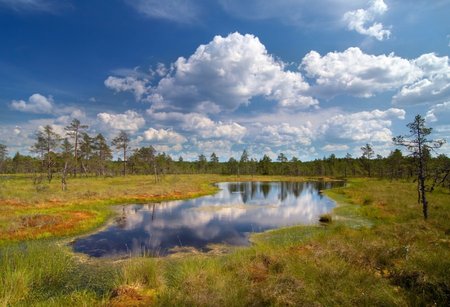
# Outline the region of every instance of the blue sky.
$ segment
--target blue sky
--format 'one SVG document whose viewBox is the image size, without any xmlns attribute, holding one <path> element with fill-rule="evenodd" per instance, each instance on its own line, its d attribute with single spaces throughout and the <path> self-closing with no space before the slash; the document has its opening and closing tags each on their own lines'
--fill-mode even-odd
<svg viewBox="0 0 450 307">
<path fill-rule="evenodd" d="M 360 147 L 367 143 L 373 144 L 376 153 L 385 156 L 392 150 L 391 137 L 407 132 L 406 124 L 417 114 L 425 116 L 437 139 L 450 136 L 450 1 L 360 0 L 315 0 L 244 1 L 232 0 L 112 0 L 108 1 L 68 0 L 0 0 L 0 105 L 0 142 L 7 145 L 11 154 L 17 151 L 28 153 L 36 130 L 48 123 L 61 133 L 73 117 L 88 125 L 90 134 L 102 133 L 110 139 L 123 129 L 131 135 L 133 147 L 153 145 L 157 150 L 193 161 L 201 152 L 208 156 L 214 151 L 223 161 L 232 156 L 238 159 L 245 148 L 252 157 L 259 158 L 266 153 L 274 159 L 280 152 L 306 160 L 349 153 L 356 157 L 361 155 Z M 450 147 L 447 143 L 440 152 L 450 154 Z"/>
</svg>

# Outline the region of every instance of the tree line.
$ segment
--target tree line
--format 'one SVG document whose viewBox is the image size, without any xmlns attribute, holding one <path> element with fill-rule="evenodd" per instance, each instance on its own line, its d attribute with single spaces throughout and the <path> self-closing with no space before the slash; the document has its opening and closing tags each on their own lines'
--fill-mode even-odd
<svg viewBox="0 0 450 307">
<path fill-rule="evenodd" d="M 361 147 L 361 156 L 354 157 L 348 153 L 344 158 L 337 158 L 335 154 L 311 161 L 302 161 L 295 157 L 288 159 L 284 153 L 280 153 L 274 161 L 267 154 L 259 159 L 251 157 L 246 149 L 238 158 L 231 157 L 225 162 L 220 162 L 215 152 L 208 156 L 200 154 L 196 161 L 184 161 L 182 156 L 175 160 L 165 152 L 159 153 L 151 146 L 130 150 L 130 136 L 124 131 L 120 131 L 109 143 L 101 133 L 91 136 L 87 132 L 88 126 L 80 123 L 76 118 L 65 129 L 65 136 L 60 136 L 49 124 L 35 133 L 35 142 L 30 150 L 35 156 L 23 155 L 18 152 L 12 157 L 8 156 L 7 146 L 0 144 L 0 173 L 33 173 L 39 183 L 45 179 L 50 183 L 56 173 L 61 177 L 63 188 L 65 187 L 67 178 L 81 176 L 114 176 L 132 174 L 154 175 L 156 181 L 165 174 L 176 173 L 184 173 L 188 174 L 203 173 L 234 175 L 274 175 L 339 177 L 343 178 L 360 176 L 395 179 L 414 178 L 420 181 L 420 177 L 427 178 L 433 181 L 432 187 L 439 185 L 449 187 L 450 158 L 442 154 L 433 157 L 431 153 L 443 143 L 426 143 L 420 144 L 420 155 L 411 148 L 414 142 L 406 144 L 405 138 L 398 137 L 393 140 L 395 144 L 404 146 L 413 154 L 405 155 L 398 149 L 392 150 L 387 157 L 383 157 L 375 152 L 371 143 Z M 419 116 L 426 135 L 432 130 L 424 126 L 423 119 Z M 113 162 L 113 148 L 117 151 L 119 158 Z M 418 171 L 423 173 L 418 177 Z"/>
</svg>

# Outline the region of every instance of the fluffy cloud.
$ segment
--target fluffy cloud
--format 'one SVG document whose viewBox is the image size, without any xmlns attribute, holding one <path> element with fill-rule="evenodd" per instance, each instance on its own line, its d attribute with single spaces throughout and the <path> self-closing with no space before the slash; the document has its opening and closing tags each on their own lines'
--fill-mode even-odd
<svg viewBox="0 0 450 307">
<path fill-rule="evenodd" d="M 40 114 L 50 114 L 55 115 L 60 117 L 56 120 L 60 122 L 68 121 L 67 118 L 84 118 L 86 115 L 84 111 L 78 107 L 65 104 L 55 104 L 53 97 L 50 95 L 46 97 L 38 93 L 36 93 L 29 97 L 27 101 L 21 100 L 15 100 L 11 101 L 10 107 L 15 110 L 23 112 L 33 113 Z"/>
<path fill-rule="evenodd" d="M 340 140 L 364 142 L 390 142 L 392 138 L 392 134 L 390 127 L 392 124 L 391 118 L 405 119 L 405 111 L 401 109 L 393 108 L 384 111 L 377 110 L 360 112 L 349 114 L 339 114 L 329 119 L 320 127 L 319 131 L 326 140 Z"/>
<path fill-rule="evenodd" d="M 304 81 L 300 72 L 286 71 L 283 63 L 272 57 L 257 37 L 247 34 L 232 33 L 226 37 L 217 36 L 208 44 L 199 46 L 195 52 L 188 58 L 180 57 L 172 66 L 172 71 L 158 82 L 154 87 L 146 86 L 147 80 L 140 80 L 130 76 L 124 78 L 110 77 L 104 82 L 106 86 L 116 91 L 132 91 L 139 100 L 148 92 L 146 99 L 152 102 L 155 108 L 172 108 L 180 110 L 210 113 L 217 113 L 221 111 L 232 111 L 240 106 L 249 104 L 252 98 L 261 96 L 267 99 L 277 101 L 280 106 L 294 108 L 305 108 L 317 105 L 318 101 L 306 94 L 310 86 Z"/>
<path fill-rule="evenodd" d="M 102 123 L 114 129 L 127 131 L 133 133 L 137 131 L 145 125 L 145 121 L 143 117 L 134 111 L 129 110 L 122 114 L 118 114 L 102 113 L 97 114 L 97 119 Z"/>
<path fill-rule="evenodd" d="M 178 133 L 171 130 L 159 129 L 159 130 L 152 128 L 150 128 L 144 132 L 144 138 L 149 141 L 152 141 L 165 142 L 169 144 L 181 144 L 186 142 L 187 141 L 185 137 Z"/>
<path fill-rule="evenodd" d="M 440 121 L 440 122 L 444 121 L 445 122 L 450 122 L 450 101 L 448 101 L 441 104 L 434 105 L 434 106 L 430 108 L 425 117 L 426 120 L 432 122 Z"/>
<path fill-rule="evenodd" d="M 36 93 L 29 97 L 28 101 L 20 100 L 13 100 L 11 103 L 11 108 L 19 111 L 26 112 L 34 113 L 47 114 L 52 113 L 53 109 L 53 100 L 52 96 L 46 97 L 38 93 Z"/>
<path fill-rule="evenodd" d="M 323 56 L 315 51 L 309 52 L 302 60 L 301 66 L 307 73 L 308 77 L 316 78 L 316 85 L 314 90 L 319 96 L 330 97 L 344 93 L 362 97 L 370 97 L 376 93 L 395 89 L 399 88 L 405 84 L 412 83 L 422 76 L 422 70 L 414 62 L 398 57 L 393 54 L 376 56 L 363 53 L 358 47 L 353 47 L 341 52 L 331 52 Z"/>
<path fill-rule="evenodd" d="M 144 94 L 147 93 L 147 86 L 148 80 L 144 79 L 142 80 L 138 79 L 134 76 L 120 77 L 109 76 L 104 82 L 105 86 L 117 92 L 123 92 L 128 91 L 132 92 L 137 100 L 141 100 Z"/>
<path fill-rule="evenodd" d="M 415 104 L 429 102 L 441 102 L 450 98 L 450 71 L 449 56 L 438 57 L 435 53 L 423 54 L 412 62 L 422 73 L 422 78 L 410 84 L 404 86 L 393 98 L 394 103 L 403 104 Z"/>
<path fill-rule="evenodd" d="M 264 46 L 257 37 L 247 34 L 232 33 L 226 37 L 216 36 L 209 44 L 199 46 L 194 54 L 188 58 L 180 57 L 174 64 L 174 74 L 163 78 L 153 91 L 167 103 L 176 107 L 194 109 L 202 105 L 206 102 L 211 106 L 224 110 L 232 110 L 242 105 L 248 104 L 253 97 L 259 96 L 278 101 L 282 106 L 308 107 L 319 103 L 304 94 L 309 87 L 299 72 L 285 71 L 283 63 L 276 60 L 269 54 Z"/>
<path fill-rule="evenodd" d="M 215 125 L 212 130 L 203 130 L 200 135 L 207 138 L 216 138 L 233 139 L 238 142 L 239 142 L 246 133 L 246 128 L 242 126 L 237 123 L 231 122 L 227 123 L 223 123 L 219 121 Z"/>
<path fill-rule="evenodd" d="M 245 136 L 247 129 L 239 124 L 234 122 L 228 122 L 214 121 L 204 115 L 197 113 L 164 112 L 155 112 L 149 109 L 148 113 L 153 119 L 163 121 L 177 123 L 183 130 L 195 133 L 202 138 L 219 138 L 231 140 L 238 142 Z"/>
<path fill-rule="evenodd" d="M 157 145 L 153 145 L 153 147 L 157 152 L 174 153 L 179 153 L 183 148 L 184 147 L 180 144 L 175 144 L 171 146 L 170 145 L 166 145 L 156 144 Z"/>
<path fill-rule="evenodd" d="M 381 40 L 388 39 L 391 33 L 387 28 L 386 30 L 383 24 L 375 22 L 370 25 L 367 24 L 374 21 L 376 17 L 383 15 L 389 8 L 383 0 L 372 0 L 370 6 L 367 10 L 362 9 L 346 12 L 343 17 L 344 22 L 346 23 L 349 30 L 353 30 L 363 35 L 371 36 L 381 41 Z"/>
<path fill-rule="evenodd" d="M 313 136 L 312 127 L 311 123 L 307 122 L 302 126 L 292 126 L 286 123 L 275 125 L 271 125 L 265 126 L 259 129 L 257 133 L 255 132 L 257 141 L 261 141 L 265 144 L 269 144 L 273 146 L 284 146 L 289 144 L 302 145 L 311 145 L 311 139 Z"/>
<path fill-rule="evenodd" d="M 180 23 L 190 23 L 196 21 L 200 12 L 198 7 L 194 1 L 188 0 L 167 0 L 163 1 L 155 0 L 126 0 L 126 2 L 133 7 L 139 12 L 151 18 L 163 19 Z"/>
</svg>

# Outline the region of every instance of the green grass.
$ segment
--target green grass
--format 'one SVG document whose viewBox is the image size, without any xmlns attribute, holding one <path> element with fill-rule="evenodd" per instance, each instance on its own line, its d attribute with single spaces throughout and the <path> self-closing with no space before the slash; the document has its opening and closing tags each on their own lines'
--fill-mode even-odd
<svg viewBox="0 0 450 307">
<path fill-rule="evenodd" d="M 415 184 L 401 181 L 354 179 L 345 187 L 324 191 L 327 195 L 337 200 L 339 204 L 331 214 L 333 222 L 323 226 L 299 226 L 280 229 L 252 235 L 252 246 L 245 248 L 233 248 L 228 254 L 185 254 L 162 258 L 135 258 L 123 260 L 108 260 L 90 259 L 73 254 L 68 247 L 62 246 L 60 239 L 48 239 L 22 243 L 6 242 L 0 250 L 0 305 L 73 306 L 188 305 L 192 306 L 305 305 L 345 306 L 388 305 L 427 305 L 448 306 L 450 301 L 450 240 L 449 236 L 450 204 L 449 191 L 437 190 L 429 195 L 430 209 L 428 222 L 423 220 L 421 209 L 416 200 Z M 174 196 L 174 191 L 192 192 L 189 196 L 214 191 L 208 182 L 233 180 L 229 177 L 203 176 L 166 177 L 168 188 L 158 195 Z M 98 203 L 86 201 L 86 212 L 109 212 L 106 205 L 115 201 L 103 199 Z M 70 210 L 56 206 L 48 208 L 41 204 L 43 211 L 25 211 L 29 214 L 45 215 L 46 210 L 57 212 L 82 211 L 78 205 L 67 205 Z M 182 188 L 175 182 L 180 178 L 189 181 L 189 188 Z M 30 218 L 29 223 L 38 223 L 40 218 Z M 128 196 L 134 197 L 141 192 L 136 190 Z M 143 181 L 137 177 L 132 182 Z M 120 200 L 120 194 L 113 194 Z"/>
<path fill-rule="evenodd" d="M 2 248 L 0 255 L 0 272 L 2 272 L 0 279 L 0 306 L 14 305 L 19 303 L 25 305 L 58 305 L 58 302 L 66 301 L 79 305 L 92 301 L 100 302 L 109 299 L 110 290 L 116 286 L 119 276 L 115 267 L 101 263 L 80 262 L 69 252 L 67 247 L 63 247 L 52 242 L 32 242 L 25 244 L 20 244 Z"/>
<path fill-rule="evenodd" d="M 122 203 L 138 203 L 194 197 L 215 192 L 216 188 L 210 184 L 211 176 L 170 175 L 165 177 L 156 184 L 152 176 L 134 176 L 107 178 L 100 177 L 88 178 L 73 178 L 68 181 L 68 191 L 61 191 L 59 182 L 56 177 L 45 192 L 38 192 L 33 184 L 32 176 L 2 176 L 2 185 L 0 189 L 0 245 L 8 242 L 55 237 L 65 237 L 89 231 L 103 224 L 111 215 L 110 205 Z"/>
</svg>

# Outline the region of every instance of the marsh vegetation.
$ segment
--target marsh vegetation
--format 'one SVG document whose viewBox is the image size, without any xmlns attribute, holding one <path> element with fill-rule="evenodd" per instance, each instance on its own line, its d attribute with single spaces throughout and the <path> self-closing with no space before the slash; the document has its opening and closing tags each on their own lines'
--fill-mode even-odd
<svg viewBox="0 0 450 307">
<path fill-rule="evenodd" d="M 425 222 L 418 207 L 413 182 L 369 179 L 351 179 L 347 186 L 323 192 L 338 201 L 338 207 L 331 212 L 332 222 L 325 225 L 295 226 L 251 235 L 251 247 L 230 247 L 220 246 L 208 252 L 184 251 L 165 258 L 135 257 L 112 260 L 90 258 L 73 253 L 66 244 L 73 235 L 87 232 L 104 223 L 111 214 L 110 204 L 140 200 L 144 202 L 214 193 L 216 189 L 210 183 L 220 181 L 232 181 L 230 177 L 208 175 L 182 176 L 166 176 L 161 182 L 156 183 L 150 178 L 129 176 L 125 182 L 118 178 L 101 179 L 81 178 L 74 180 L 84 190 L 89 186 L 95 194 L 70 191 L 62 193 L 58 187 L 51 185 L 45 195 L 33 192 L 33 185 L 27 177 L 2 178 L 2 218 L 2 240 L 0 259 L 0 300 L 3 305 L 133 305 L 146 304 L 165 305 L 169 304 L 194 305 L 297 305 L 301 304 L 340 305 L 411 305 L 448 305 L 450 284 L 449 231 L 450 206 L 448 190 L 439 188 L 429 195 L 430 214 Z M 73 210 L 86 214 L 78 223 L 70 217 Z M 267 177 L 253 180 L 281 180 Z M 68 226 L 60 228 L 58 222 Z M 141 194 L 144 188 L 148 193 Z"/>
</svg>

